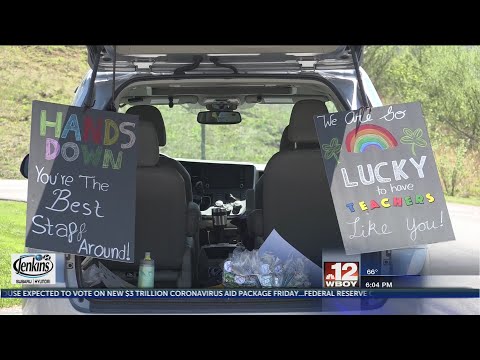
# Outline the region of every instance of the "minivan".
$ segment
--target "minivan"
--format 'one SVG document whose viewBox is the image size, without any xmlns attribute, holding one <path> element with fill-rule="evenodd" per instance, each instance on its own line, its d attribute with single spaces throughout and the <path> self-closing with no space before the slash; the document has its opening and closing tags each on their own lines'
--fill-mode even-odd
<svg viewBox="0 0 480 360">
<path fill-rule="evenodd" d="M 360 46 L 305 45 L 279 46 L 242 45 L 202 46 L 139 46 L 102 45 L 88 47 L 89 70 L 76 90 L 71 105 L 138 115 L 143 127 L 138 136 L 135 231 L 136 241 L 135 263 L 131 264 L 60 253 L 56 255 L 57 281 L 53 287 L 64 288 L 105 287 L 92 281 L 92 266 L 104 266 L 121 280 L 135 287 L 137 280 L 139 263 L 147 250 L 155 260 L 155 288 L 209 288 L 221 284 L 222 264 L 236 248 L 258 249 L 273 229 L 301 252 L 310 254 L 309 259 L 321 267 L 322 253 L 311 254 L 312 244 L 322 242 L 322 249 L 341 249 L 342 243 L 312 118 L 313 114 L 337 112 L 384 105 L 362 65 L 364 47 Z M 24 299 L 23 314 L 190 313 L 287 313 L 386 312 L 393 299 L 279 299 L 267 300 L 230 298 L 208 299 L 73 299 Z M 362 261 L 377 264 L 384 275 L 416 275 L 425 271 L 428 255 L 426 247 L 418 247 L 362 254 Z M 225 210 L 227 221 L 220 226 L 214 220 L 217 209 Z M 211 117 L 214 111 L 240 113 L 231 117 Z"/>
</svg>

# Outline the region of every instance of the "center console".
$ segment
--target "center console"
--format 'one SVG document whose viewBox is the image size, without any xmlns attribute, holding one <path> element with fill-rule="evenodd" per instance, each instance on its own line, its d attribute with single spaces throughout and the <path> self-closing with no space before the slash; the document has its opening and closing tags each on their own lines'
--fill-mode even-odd
<svg viewBox="0 0 480 360">
<path fill-rule="evenodd" d="M 190 175 L 192 183 L 192 188 L 195 202 L 199 203 L 201 211 L 205 211 L 214 206 L 216 201 L 221 201 L 225 204 L 232 204 L 236 201 L 246 201 L 246 193 L 248 189 L 253 189 L 255 180 L 255 169 L 254 165 L 244 164 L 236 164 L 216 162 L 196 161 L 180 161 Z"/>
<path fill-rule="evenodd" d="M 253 189 L 256 178 L 255 165 L 200 161 L 180 161 L 190 175 L 192 183 L 193 201 L 199 205 L 202 216 L 199 233 L 201 248 L 208 262 L 208 277 L 210 278 L 219 272 L 219 266 L 238 245 L 245 245 L 248 236 L 246 224 L 247 191 Z"/>
</svg>

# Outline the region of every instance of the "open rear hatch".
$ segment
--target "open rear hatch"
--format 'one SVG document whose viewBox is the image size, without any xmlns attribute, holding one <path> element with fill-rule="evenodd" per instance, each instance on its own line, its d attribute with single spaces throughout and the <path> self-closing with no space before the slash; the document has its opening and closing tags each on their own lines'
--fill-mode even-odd
<svg viewBox="0 0 480 360">
<path fill-rule="evenodd" d="M 174 73 L 180 75 L 196 73 L 196 74 L 216 72 L 221 73 L 229 72 L 250 73 L 267 72 L 271 73 L 294 72 L 334 69 L 354 69 L 352 53 L 356 54 L 360 64 L 362 60 L 363 46 L 332 45 L 190 45 L 101 45 L 99 46 L 88 46 L 89 54 L 89 64 L 93 69 L 96 56 L 100 54 L 98 71 L 112 71 L 114 59 L 117 71 L 133 72 Z M 178 69 L 182 69 L 179 73 Z"/>
<path fill-rule="evenodd" d="M 117 72 L 137 72 L 186 76 L 193 74 L 231 74 L 235 73 L 252 74 L 276 73 L 280 74 L 309 72 L 317 70 L 342 69 L 354 69 L 353 54 L 361 62 L 363 51 L 361 46 L 304 45 L 278 46 L 262 46 L 258 45 L 248 46 L 182 46 L 145 46 L 103 45 L 101 46 L 88 46 L 90 67 L 95 68 L 94 63 L 98 60 L 98 71 L 112 71 L 114 62 Z M 265 311 L 292 311 L 319 310 L 321 300 L 297 300 L 274 299 L 264 304 L 255 299 L 190 299 L 182 301 L 175 299 L 146 299 L 123 299 L 115 301 L 111 299 L 97 299 L 90 301 L 90 311 L 106 312 L 125 311 L 149 311 L 156 312 L 171 308 L 175 311 L 184 304 L 185 309 L 199 311 L 212 311 L 212 304 L 221 311 L 232 311 L 232 304 L 240 312 L 251 311 L 253 303 L 257 307 L 263 307 Z M 134 272 L 119 270 L 115 274 L 132 285 L 136 284 Z M 273 91 L 279 92 L 272 95 L 290 95 L 290 88 L 277 86 Z M 71 266 L 81 272 L 83 258 L 76 257 Z M 225 260 L 229 255 L 221 256 L 209 256 L 208 260 Z M 89 287 L 80 276 L 80 287 Z M 165 96 L 170 93 L 161 94 L 159 89 L 155 95 Z M 180 93 L 183 89 L 176 89 L 176 93 Z M 189 95 L 191 91 L 187 89 L 185 95 Z M 222 95 L 226 90 L 221 88 Z M 239 92 L 232 88 L 234 92 Z M 212 265 L 209 261 L 208 266 Z"/>
</svg>

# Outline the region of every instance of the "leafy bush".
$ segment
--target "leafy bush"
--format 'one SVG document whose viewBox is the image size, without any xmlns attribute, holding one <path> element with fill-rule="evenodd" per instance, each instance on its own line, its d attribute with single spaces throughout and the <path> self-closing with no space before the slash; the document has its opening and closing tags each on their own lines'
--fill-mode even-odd
<svg viewBox="0 0 480 360">
<path fill-rule="evenodd" d="M 417 101 L 421 102 L 433 148 L 436 156 L 438 170 L 446 193 L 452 195 L 480 197 L 480 187 L 479 173 L 480 165 L 479 153 L 480 147 L 480 48 L 476 46 L 370 46 L 365 49 L 365 67 L 385 104 Z"/>
</svg>

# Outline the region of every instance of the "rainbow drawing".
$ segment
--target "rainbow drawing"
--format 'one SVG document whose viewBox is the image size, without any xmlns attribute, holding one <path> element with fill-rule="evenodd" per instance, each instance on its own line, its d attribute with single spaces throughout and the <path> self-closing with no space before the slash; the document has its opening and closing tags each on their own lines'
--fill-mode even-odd
<svg viewBox="0 0 480 360">
<path fill-rule="evenodd" d="M 351 130 L 347 135 L 345 142 L 347 151 L 350 152 L 359 153 L 364 152 L 369 149 L 374 149 L 387 150 L 395 147 L 399 144 L 392 134 L 386 129 L 380 126 L 368 124 L 369 125 L 361 125 L 356 129 Z"/>
</svg>

